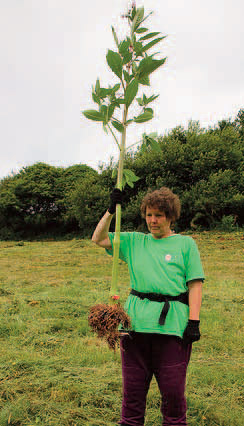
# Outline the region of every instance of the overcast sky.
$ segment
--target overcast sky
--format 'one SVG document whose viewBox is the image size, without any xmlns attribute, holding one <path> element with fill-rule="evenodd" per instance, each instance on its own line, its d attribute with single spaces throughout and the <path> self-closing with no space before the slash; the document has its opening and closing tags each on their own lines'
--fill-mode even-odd
<svg viewBox="0 0 244 426">
<path fill-rule="evenodd" d="M 95 108 L 91 98 L 91 89 L 99 76 L 103 88 L 116 81 L 106 63 L 107 49 L 116 49 L 110 26 L 115 26 L 121 40 L 126 35 L 127 23 L 120 17 L 130 3 L 126 0 L 0 0 L 0 94 L 0 127 L 1 133 L 0 178 L 17 171 L 22 167 L 41 161 L 52 165 L 65 167 L 80 163 L 89 165 L 97 169 L 99 163 L 108 162 L 110 157 L 118 158 L 118 150 L 112 138 L 104 133 L 100 124 L 88 120 L 81 116 L 81 110 Z M 161 94 L 154 104 L 155 118 L 150 122 L 139 125 L 133 124 L 128 130 L 128 145 L 138 141 L 143 132 L 157 131 L 160 136 L 179 124 L 186 127 L 190 119 L 199 120 L 202 127 L 212 126 L 222 119 L 235 117 L 240 108 L 244 108 L 244 0 L 207 0 L 203 1 L 189 0 L 137 0 L 137 7 L 144 5 L 146 13 L 155 12 L 147 21 L 148 28 L 168 36 L 166 41 L 156 46 L 156 51 L 160 50 L 168 59 L 166 65 L 151 76 L 151 89 L 146 88 L 146 93 Z"/>
</svg>

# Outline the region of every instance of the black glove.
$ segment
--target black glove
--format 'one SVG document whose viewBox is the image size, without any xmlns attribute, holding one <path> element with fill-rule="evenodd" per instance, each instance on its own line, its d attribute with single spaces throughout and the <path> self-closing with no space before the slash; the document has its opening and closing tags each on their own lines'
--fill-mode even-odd
<svg viewBox="0 0 244 426">
<path fill-rule="evenodd" d="M 183 343 L 186 344 L 187 344 L 200 340 L 200 336 L 201 336 L 199 329 L 200 320 L 188 320 L 188 323 L 186 328 L 183 334 Z"/>
<path fill-rule="evenodd" d="M 120 189 L 116 188 L 115 188 L 110 195 L 110 205 L 108 211 L 110 214 L 114 214 L 116 210 L 116 204 L 122 204 L 123 193 Z"/>
</svg>

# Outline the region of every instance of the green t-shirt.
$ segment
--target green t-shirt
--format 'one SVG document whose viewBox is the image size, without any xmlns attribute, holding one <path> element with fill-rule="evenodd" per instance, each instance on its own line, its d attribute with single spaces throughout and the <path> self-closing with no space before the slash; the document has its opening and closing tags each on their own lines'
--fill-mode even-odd
<svg viewBox="0 0 244 426">
<path fill-rule="evenodd" d="M 196 243 L 191 237 L 177 234 L 161 239 L 155 239 L 151 234 L 147 234 L 136 232 L 120 232 L 120 259 L 124 261 L 128 264 L 131 288 L 141 292 L 152 292 L 176 296 L 188 290 L 187 282 L 196 279 L 200 279 L 204 280 L 204 275 L 199 253 Z M 166 317 L 165 325 L 160 325 L 158 322 L 164 303 L 154 302 L 147 299 L 142 299 L 133 295 L 129 295 L 125 305 L 125 309 L 130 317 L 132 325 L 131 329 L 137 332 L 142 332 L 166 334 L 182 337 L 189 317 L 189 306 L 177 301 L 170 301 L 170 308 Z M 109 231 L 109 236 L 112 246 L 112 250 L 106 250 L 108 254 L 113 255 L 113 242 L 115 234 Z"/>
</svg>

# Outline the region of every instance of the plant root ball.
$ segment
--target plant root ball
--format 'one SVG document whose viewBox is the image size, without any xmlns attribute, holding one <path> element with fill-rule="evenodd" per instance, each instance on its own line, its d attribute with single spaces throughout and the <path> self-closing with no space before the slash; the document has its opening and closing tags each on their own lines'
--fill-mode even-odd
<svg viewBox="0 0 244 426">
<path fill-rule="evenodd" d="M 88 321 L 90 328 L 96 333 L 99 338 L 104 338 L 107 342 L 110 349 L 115 350 L 120 336 L 118 329 L 119 324 L 123 324 L 122 325 L 124 329 L 128 329 L 130 326 L 130 319 L 124 310 L 121 305 L 116 303 L 115 305 L 98 304 L 92 307 L 89 312 Z"/>
</svg>

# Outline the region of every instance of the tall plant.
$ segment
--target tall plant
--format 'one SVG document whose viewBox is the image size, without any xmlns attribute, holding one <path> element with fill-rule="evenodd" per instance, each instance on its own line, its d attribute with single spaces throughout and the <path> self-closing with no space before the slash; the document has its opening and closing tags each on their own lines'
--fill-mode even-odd
<svg viewBox="0 0 244 426">
<path fill-rule="evenodd" d="M 138 179 L 131 170 L 124 169 L 124 161 L 126 150 L 131 147 L 126 148 L 126 144 L 127 128 L 133 123 L 140 124 L 148 121 L 153 118 L 154 114 L 151 104 L 159 95 L 152 95 L 148 97 L 144 93 L 140 97 L 136 97 L 139 90 L 144 86 L 150 86 L 150 75 L 165 63 L 166 58 L 156 59 L 155 57 L 158 53 L 149 54 L 149 51 L 157 44 L 166 38 L 166 36 L 159 36 L 160 32 L 152 32 L 143 25 L 152 12 L 145 16 L 143 7 L 137 9 L 134 1 L 133 6 L 124 17 L 128 20 L 129 34 L 120 42 L 112 25 L 112 31 L 116 47 L 116 50 L 108 50 L 106 57 L 107 63 L 109 67 L 119 80 L 117 84 L 108 86 L 108 88 L 101 87 L 99 77 L 95 85 L 92 89 L 92 99 L 97 105 L 97 109 L 85 110 L 83 113 L 85 117 L 91 120 L 101 122 L 106 133 L 111 133 L 119 150 L 119 162 L 117 176 L 117 188 L 122 190 L 127 183 L 131 188 Z M 110 296 L 114 304 L 119 299 L 118 290 L 118 266 L 120 239 L 121 217 L 121 205 L 117 203 L 116 210 L 116 218 L 112 275 L 112 280 L 110 292 Z M 147 135 L 143 134 L 143 145 L 149 146 L 153 149 L 159 149 L 153 134 Z M 131 107 L 136 101 L 140 109 L 140 113 L 136 117 L 129 116 L 129 111 Z"/>
</svg>

